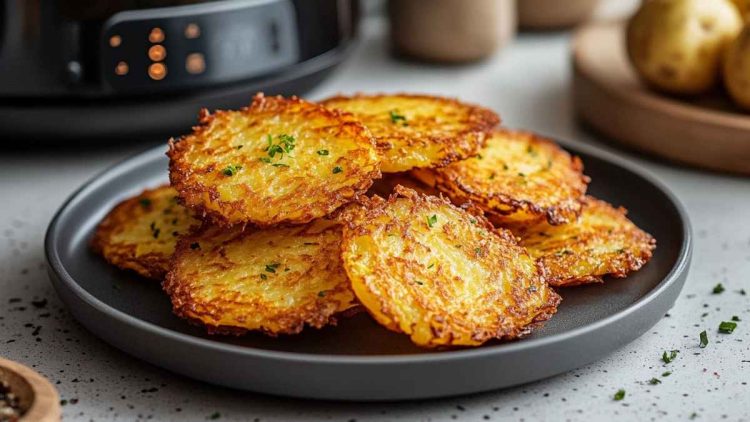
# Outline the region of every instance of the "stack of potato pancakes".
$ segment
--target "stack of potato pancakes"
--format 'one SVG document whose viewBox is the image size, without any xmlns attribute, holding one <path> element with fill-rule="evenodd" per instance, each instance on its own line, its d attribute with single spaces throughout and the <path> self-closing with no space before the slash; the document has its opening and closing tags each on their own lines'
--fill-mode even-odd
<svg viewBox="0 0 750 422">
<path fill-rule="evenodd" d="M 248 107 L 235 111 L 203 112 L 192 133 L 168 144 L 170 185 L 150 189 L 117 205 L 98 226 L 91 245 L 111 264 L 161 282 L 178 316 L 205 326 L 213 334 L 241 334 L 254 329 L 270 335 L 299 333 L 306 325 L 320 328 L 363 310 L 385 328 L 405 334 L 419 347 L 477 346 L 493 339 L 514 339 L 527 334 L 554 315 L 561 298 L 553 289 L 601 281 L 605 275 L 624 277 L 651 259 L 656 241 L 626 218 L 625 210 L 586 195 L 588 181 L 579 158 L 571 156 L 552 141 L 531 133 L 499 128 L 499 115 L 485 108 L 435 96 L 402 94 L 339 96 L 315 104 L 298 98 L 266 97 L 259 93 Z"/>
</svg>

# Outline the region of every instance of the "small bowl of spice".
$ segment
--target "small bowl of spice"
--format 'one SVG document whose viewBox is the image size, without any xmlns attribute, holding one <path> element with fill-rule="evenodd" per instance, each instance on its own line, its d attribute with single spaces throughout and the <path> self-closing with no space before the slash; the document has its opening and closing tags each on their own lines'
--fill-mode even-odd
<svg viewBox="0 0 750 422">
<path fill-rule="evenodd" d="M 61 412 L 58 393 L 49 381 L 33 370 L 16 362 L 0 358 L 0 422 L 59 422 L 61 418 Z"/>
</svg>

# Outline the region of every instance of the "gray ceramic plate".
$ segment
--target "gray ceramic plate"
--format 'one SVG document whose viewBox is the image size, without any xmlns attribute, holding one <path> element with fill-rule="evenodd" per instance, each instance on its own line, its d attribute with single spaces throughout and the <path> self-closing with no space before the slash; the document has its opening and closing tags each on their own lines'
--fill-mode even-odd
<svg viewBox="0 0 750 422">
<path fill-rule="evenodd" d="M 94 178 L 69 199 L 51 222 L 45 242 L 50 276 L 57 292 L 75 317 L 94 334 L 118 348 L 151 363 L 200 380 L 252 391 L 309 398 L 355 400 L 401 400 L 456 395 L 501 388 L 545 378 L 593 362 L 631 341 L 652 327 L 674 303 L 686 278 L 691 252 L 689 221 L 678 202 L 661 184 L 611 161 L 580 152 L 592 181 L 591 194 L 630 209 L 630 217 L 659 241 L 652 261 L 627 279 L 609 280 L 604 284 L 562 290 L 563 301 L 556 316 L 534 335 L 517 342 L 488 344 L 480 348 L 438 352 L 417 349 L 406 337 L 381 328 L 364 313 L 340 322 L 338 326 L 319 330 L 307 329 L 301 335 L 273 338 L 253 334 L 238 338 L 210 336 L 172 315 L 168 299 L 157 284 L 111 267 L 88 249 L 88 241 L 97 223 L 115 203 L 148 187 L 165 183 L 167 162 L 163 148 L 154 149 L 122 162 Z"/>
</svg>

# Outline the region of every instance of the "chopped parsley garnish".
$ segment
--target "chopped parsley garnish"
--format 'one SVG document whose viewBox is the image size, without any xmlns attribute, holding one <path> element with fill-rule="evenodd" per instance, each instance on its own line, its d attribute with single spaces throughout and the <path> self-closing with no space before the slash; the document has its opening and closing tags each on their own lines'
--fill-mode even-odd
<svg viewBox="0 0 750 422">
<path fill-rule="evenodd" d="M 667 377 L 671 375 L 673 373 L 670 371 L 666 371 L 661 374 L 662 377 Z"/>
<path fill-rule="evenodd" d="M 236 147 L 234 148 L 238 150 L 243 148 L 245 146 L 243 145 L 239 145 L 235 146 Z"/>
<path fill-rule="evenodd" d="M 197 242 L 193 242 L 195 243 L 191 243 L 190 246 L 191 249 L 194 250 L 200 249 L 200 244 Z"/>
<path fill-rule="evenodd" d="M 709 343 L 707 332 L 704 330 L 699 334 L 700 342 L 699 344 L 700 348 L 705 348 Z"/>
<path fill-rule="evenodd" d="M 533 157 L 536 157 L 537 153 L 532 146 L 529 145 L 527 148 L 527 153 Z"/>
<path fill-rule="evenodd" d="M 732 316 L 731 320 L 734 321 L 738 322 L 742 320 L 737 316 L 735 315 L 736 316 Z"/>
<path fill-rule="evenodd" d="M 560 257 L 573 254 L 572 250 L 564 249 L 555 253 L 555 256 Z"/>
<path fill-rule="evenodd" d="M 477 224 L 477 220 L 473 218 L 470 218 L 470 220 L 471 224 L 477 225 L 475 224 Z"/>
<path fill-rule="evenodd" d="M 406 122 L 406 118 L 405 116 L 400 114 L 395 110 L 391 110 L 389 113 L 390 118 L 392 123 L 396 123 L 401 122 L 405 126 L 409 124 Z"/>
<path fill-rule="evenodd" d="M 277 268 L 280 266 L 280 263 L 272 263 L 270 264 L 266 264 L 265 269 L 265 271 L 271 273 L 275 273 Z"/>
<path fill-rule="evenodd" d="M 231 176 L 235 175 L 238 171 L 242 169 L 242 166 L 238 165 L 230 165 L 228 166 L 222 170 L 222 173 L 226 176 Z"/>
<path fill-rule="evenodd" d="M 327 156 L 329 155 L 329 151 L 325 149 L 322 149 L 317 151 L 317 154 L 321 156 Z"/>
<path fill-rule="evenodd" d="M 723 320 L 720 324 L 718 329 L 720 333 L 727 334 L 731 334 L 737 326 L 736 322 L 724 321 Z"/>
<path fill-rule="evenodd" d="M 679 352 L 678 350 L 672 350 L 670 351 L 664 351 L 662 356 L 662 360 L 666 363 L 671 363 L 677 356 Z"/>
<path fill-rule="evenodd" d="M 141 198 L 139 202 L 142 207 L 146 208 L 151 206 L 152 204 L 152 203 L 151 199 L 147 198 Z"/>
<path fill-rule="evenodd" d="M 494 172 L 492 172 L 488 178 L 490 180 L 494 180 L 496 176 L 496 173 Z"/>
<path fill-rule="evenodd" d="M 546 169 L 548 170 L 552 167 L 553 163 L 551 159 L 548 159 Z"/>
<path fill-rule="evenodd" d="M 620 401 L 624 399 L 626 394 L 625 390 L 624 389 L 620 389 L 614 394 L 613 399 L 616 401 Z"/>
<path fill-rule="evenodd" d="M 434 263 L 430 263 L 427 267 L 427 269 L 430 269 L 434 267 Z"/>
<path fill-rule="evenodd" d="M 319 243 L 317 242 L 304 242 L 304 245 L 309 245 L 307 246 L 314 245 L 319 245 Z"/>
<path fill-rule="evenodd" d="M 477 158 L 479 160 L 483 159 L 483 156 L 482 155 L 478 153 L 479 154 L 476 154 L 475 158 Z"/>
<path fill-rule="evenodd" d="M 267 278 L 266 274 L 261 273 L 260 276 L 261 279 L 263 280 L 267 280 Z"/>
<path fill-rule="evenodd" d="M 525 173 L 521 172 L 519 172 L 518 175 L 520 177 L 524 177 L 526 176 Z"/>
<path fill-rule="evenodd" d="M 482 249 L 478 247 L 474 249 L 476 256 L 481 256 L 482 252 Z"/>
<path fill-rule="evenodd" d="M 325 291 L 319 291 L 318 293 L 318 297 L 325 297 L 326 293 Z"/>
<path fill-rule="evenodd" d="M 509 166 L 505 163 L 503 163 L 503 170 L 507 170 L 505 171 L 509 170 Z"/>
<path fill-rule="evenodd" d="M 427 217 L 427 223 L 429 227 L 430 228 L 431 228 L 436 224 L 437 220 L 437 216 L 433 214 L 432 216 Z"/>
<path fill-rule="evenodd" d="M 421 281 L 416 281 L 415 280 L 416 284 L 420 285 L 421 285 L 425 284 Z"/>
<path fill-rule="evenodd" d="M 719 283 L 715 285 L 712 291 L 713 294 L 719 294 L 725 291 L 725 290 L 724 286 L 720 283 Z"/>
<path fill-rule="evenodd" d="M 282 163 L 275 163 L 271 165 L 274 167 L 289 167 L 289 165 Z"/>
<path fill-rule="evenodd" d="M 341 173 L 343 171 L 341 167 L 339 166 L 337 166 L 333 168 L 332 173 L 335 174 Z"/>
<path fill-rule="evenodd" d="M 662 381 L 657 378 L 653 378 L 649 380 L 649 384 L 654 385 L 660 384 Z"/>
<path fill-rule="evenodd" d="M 266 139 L 268 144 L 265 150 L 269 157 L 262 157 L 260 160 L 265 163 L 271 163 L 271 160 L 276 157 L 277 153 L 279 156 L 279 160 L 283 159 L 285 153 L 290 154 L 295 147 L 296 137 L 286 134 L 277 135 L 275 143 L 273 136 L 269 134 Z M 274 165 L 275 167 L 288 166 L 286 165 Z"/>
<path fill-rule="evenodd" d="M 152 231 L 152 236 L 156 239 L 157 239 L 160 233 L 160 229 L 156 227 L 155 222 L 151 222 L 150 227 L 151 233 Z"/>
<path fill-rule="evenodd" d="M 739 292 L 739 294 L 744 295 L 746 295 L 747 294 L 745 289 L 740 289 Z"/>
</svg>

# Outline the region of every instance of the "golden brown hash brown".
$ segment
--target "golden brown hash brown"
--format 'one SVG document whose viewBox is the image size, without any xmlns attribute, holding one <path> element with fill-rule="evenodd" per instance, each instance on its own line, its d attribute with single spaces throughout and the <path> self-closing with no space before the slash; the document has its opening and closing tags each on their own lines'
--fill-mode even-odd
<svg viewBox="0 0 750 422">
<path fill-rule="evenodd" d="M 496 130 L 489 136 L 486 144 L 475 157 L 437 169 L 423 169 L 412 171 L 413 175 L 428 185 L 434 186 L 446 194 L 458 205 L 470 201 L 482 208 L 493 223 L 501 225 L 523 224 L 545 219 L 551 224 L 563 224 L 574 220 L 580 212 L 588 181 L 587 177 L 583 175 L 583 166 L 579 157 L 572 157 L 553 142 L 533 133 L 504 130 Z"/>
<path fill-rule="evenodd" d="M 409 188 L 397 187 L 396 194 L 385 200 L 377 196 L 349 206 L 342 213 L 343 225 L 342 260 L 356 296 L 373 317 L 388 329 L 409 335 L 415 344 L 426 347 L 447 346 L 475 346 L 492 339 L 513 339 L 529 333 L 533 327 L 551 318 L 561 298 L 543 280 L 537 264 L 506 230 L 495 230 L 486 219 L 451 205 L 446 199 L 423 195 Z"/>
<path fill-rule="evenodd" d="M 265 97 L 259 93 L 250 106 L 237 111 L 219 111 L 211 115 L 204 111 L 199 126 L 195 127 L 193 133 L 176 142 L 170 140 L 170 178 L 185 204 L 218 224 L 227 225 L 253 223 L 259 226 L 271 226 L 281 223 L 305 223 L 328 214 L 369 188 L 373 179 L 379 177 L 379 159 L 368 131 L 349 115 L 295 98 Z"/>
<path fill-rule="evenodd" d="M 655 239 L 640 229 L 628 219 L 624 208 L 616 208 L 605 202 L 589 196 L 586 199 L 582 214 L 577 221 L 566 225 L 550 226 L 544 222 L 515 232 L 521 239 L 521 244 L 545 267 L 547 281 L 553 286 L 570 286 L 590 283 L 601 282 L 603 276 L 608 275 L 620 278 L 639 269 L 650 260 L 656 245 Z"/>
<path fill-rule="evenodd" d="M 168 269 L 170 259 L 174 251 L 178 237 L 188 232 L 191 227 L 199 225 L 200 221 L 193 217 L 193 213 L 177 203 L 177 192 L 168 185 L 148 190 L 136 196 L 125 200 L 112 209 L 99 224 L 91 241 L 91 247 L 111 264 L 120 268 L 132 270 L 145 277 L 158 280 L 162 280 Z"/>
<path fill-rule="evenodd" d="M 382 158 L 381 169 L 384 173 L 407 171 L 413 168 L 438 167 L 472 156 L 484 143 L 485 133 L 501 121 L 497 114 L 488 109 L 460 102 L 458 100 L 433 96 L 408 94 L 378 95 L 366 95 L 360 94 L 349 97 L 339 96 L 322 101 L 323 105 L 353 113 L 372 132 Z"/>
<path fill-rule="evenodd" d="M 319 219 L 307 224 L 280 228 L 259 229 L 223 228 L 216 226 L 205 226 L 196 233 L 180 239 L 171 267 L 163 286 L 172 299 L 174 312 L 179 316 L 206 326 L 210 333 L 242 334 L 248 330 L 258 330 L 270 335 L 299 333 L 306 324 L 316 328 L 335 323 L 335 315 L 358 306 L 340 261 L 341 225 L 335 221 Z"/>
</svg>

